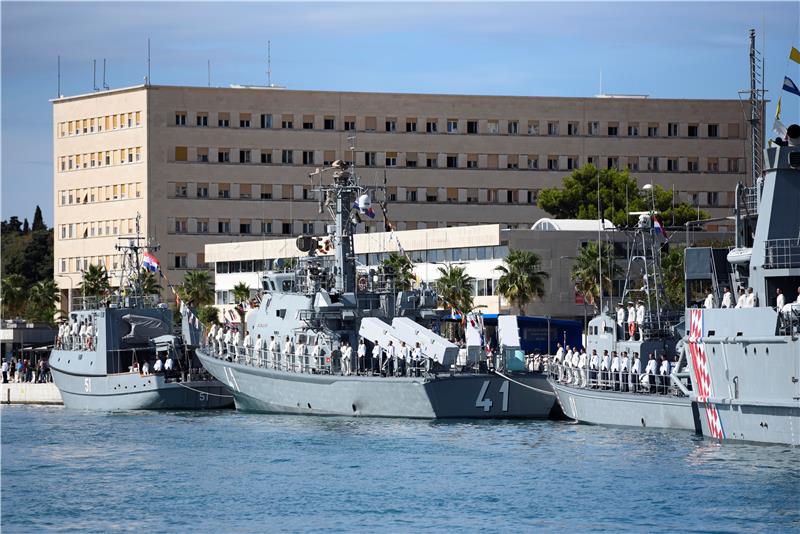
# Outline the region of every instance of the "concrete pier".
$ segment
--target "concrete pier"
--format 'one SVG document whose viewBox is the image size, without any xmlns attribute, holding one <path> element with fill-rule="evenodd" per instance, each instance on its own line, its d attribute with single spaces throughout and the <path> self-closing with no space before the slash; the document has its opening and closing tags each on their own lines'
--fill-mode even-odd
<svg viewBox="0 0 800 534">
<path fill-rule="evenodd" d="M 63 403 L 60 393 L 54 383 L 9 383 L 5 384 L 1 384 L 0 395 L 0 401 L 3 404 L 33 404 L 62 405 Z"/>
</svg>

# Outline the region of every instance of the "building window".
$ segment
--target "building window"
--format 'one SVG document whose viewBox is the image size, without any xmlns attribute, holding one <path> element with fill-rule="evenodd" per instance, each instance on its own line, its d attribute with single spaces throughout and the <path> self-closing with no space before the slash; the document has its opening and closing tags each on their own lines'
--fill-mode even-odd
<svg viewBox="0 0 800 534">
<path fill-rule="evenodd" d="M 377 127 L 377 118 L 373 116 L 368 116 L 370 117 L 365 117 L 365 131 L 372 132 L 376 131 Z"/>
<path fill-rule="evenodd" d="M 314 152 L 312 151 L 304 151 L 302 152 L 302 156 L 303 164 L 306 165 L 313 165 L 314 163 Z"/>
<path fill-rule="evenodd" d="M 658 157 L 648 157 L 647 160 L 647 170 L 650 171 L 657 171 L 659 170 L 658 161 Z"/>
<path fill-rule="evenodd" d="M 293 151 L 291 150 L 282 150 L 282 157 L 281 162 L 284 164 L 292 164 L 293 162 Z"/>
<path fill-rule="evenodd" d="M 187 220 L 185 219 L 176 219 L 175 222 L 175 233 L 187 233 Z"/>
<path fill-rule="evenodd" d="M 447 133 L 458 133 L 458 121 L 453 119 L 448 119 L 447 122 Z"/>
<path fill-rule="evenodd" d="M 477 134 L 478 132 L 478 121 L 476 120 L 470 120 L 468 121 L 467 122 L 467 134 Z"/>
<path fill-rule="evenodd" d="M 698 137 L 698 130 L 699 128 L 697 124 L 691 124 L 689 125 L 688 126 L 688 137 Z"/>
<path fill-rule="evenodd" d="M 282 225 L 281 229 L 281 233 L 284 235 L 291 235 L 292 233 L 292 224 L 288 222 L 283 222 Z"/>
<path fill-rule="evenodd" d="M 187 147 L 183 147 L 177 146 L 175 148 L 175 161 L 187 161 L 187 151 L 188 153 Z"/>
<path fill-rule="evenodd" d="M 528 169 L 535 170 L 539 168 L 538 160 L 538 156 L 536 155 L 528 155 L 527 160 Z"/>
<path fill-rule="evenodd" d="M 272 222 L 270 221 L 262 221 L 261 226 L 261 233 L 264 234 L 272 234 Z"/>
<path fill-rule="evenodd" d="M 514 154 L 515 155 L 508 155 L 507 158 L 507 169 L 518 169 L 519 167 L 519 159 L 518 155 Z"/>
<path fill-rule="evenodd" d="M 218 162 L 221 163 L 226 163 L 230 162 L 230 153 L 229 149 L 219 149 L 218 152 Z"/>
<path fill-rule="evenodd" d="M 549 156 L 548 159 L 548 170 L 558 170 L 559 167 L 558 158 L 557 156 Z"/>
<path fill-rule="evenodd" d="M 251 118 L 250 114 L 240 114 L 239 127 L 242 128 L 250 128 L 251 126 Z"/>
<path fill-rule="evenodd" d="M 176 112 L 175 117 L 175 124 L 178 126 L 185 126 L 186 124 L 186 113 L 184 112 Z"/>
<path fill-rule="evenodd" d="M 699 170 L 699 164 L 697 158 L 689 158 L 687 161 L 687 170 L 690 172 L 698 172 Z"/>
<path fill-rule="evenodd" d="M 347 131 L 355 131 L 356 129 L 355 123 L 355 119 L 353 118 L 345 118 L 344 123 L 344 130 Z"/>
<path fill-rule="evenodd" d="M 678 159 L 676 158 L 668 158 L 667 161 L 667 170 L 670 172 L 678 172 L 679 170 Z"/>
<path fill-rule="evenodd" d="M 388 132 L 396 132 L 396 119 L 392 118 L 387 118 L 385 122 L 385 131 Z"/>
<path fill-rule="evenodd" d="M 260 155 L 261 163 L 264 164 L 271 164 L 272 162 L 272 155 L 271 151 L 266 150 L 262 150 Z"/>
<path fill-rule="evenodd" d="M 293 129 L 293 120 L 284 118 L 282 121 L 281 126 L 282 129 Z"/>
<path fill-rule="evenodd" d="M 306 130 L 313 130 L 314 128 L 314 121 L 313 117 L 307 116 L 303 118 L 303 129 Z"/>
<path fill-rule="evenodd" d="M 209 193 L 208 184 L 206 183 L 198 183 L 196 189 L 196 194 L 197 198 L 208 198 Z"/>
<path fill-rule="evenodd" d="M 447 155 L 446 162 L 447 169 L 448 168 L 457 168 L 458 166 L 458 159 L 457 155 Z"/>
<path fill-rule="evenodd" d="M 513 121 L 513 120 L 508 122 L 507 131 L 509 135 L 517 135 L 519 131 L 519 125 L 518 121 Z"/>
<path fill-rule="evenodd" d="M 578 157 L 576 156 L 569 156 L 567 159 L 567 169 L 571 170 L 574 169 L 578 168 Z"/>
<path fill-rule="evenodd" d="M 415 188 L 414 190 L 410 190 L 406 191 L 406 200 L 410 202 L 416 202 L 418 197 L 417 195 L 417 191 Z"/>
<path fill-rule="evenodd" d="M 472 168 L 470 169 L 478 168 L 478 155 L 476 154 L 468 154 L 467 159 L 467 168 Z"/>
<path fill-rule="evenodd" d="M 618 157 L 608 157 L 607 160 L 606 168 L 609 169 L 617 169 L 618 167 L 619 162 L 618 161 Z"/>
<path fill-rule="evenodd" d="M 367 166 L 376 166 L 376 153 L 374 152 L 365 152 L 364 155 L 364 165 Z"/>
<path fill-rule="evenodd" d="M 668 136 L 671 137 L 677 137 L 679 134 L 679 124 L 677 123 L 672 122 L 668 123 Z"/>
<path fill-rule="evenodd" d="M 437 133 L 438 129 L 437 125 L 437 121 L 434 119 L 428 119 L 426 122 L 426 132 L 429 133 Z"/>
<path fill-rule="evenodd" d="M 395 152 L 387 152 L 385 158 L 385 166 L 388 167 L 396 167 L 397 165 L 397 153 Z"/>
<path fill-rule="evenodd" d="M 728 172 L 735 172 L 733 173 L 739 172 L 739 159 L 737 158 L 729 158 L 728 161 Z"/>
<path fill-rule="evenodd" d="M 406 167 L 411 168 L 415 168 L 418 166 L 417 157 L 416 153 L 407 153 L 406 158 Z"/>
<path fill-rule="evenodd" d="M 719 202 L 719 196 L 718 192 L 707 192 L 706 195 L 706 200 L 707 200 L 706 204 L 709 206 L 718 206 Z"/>
<path fill-rule="evenodd" d="M 714 138 L 719 137 L 719 125 L 717 124 L 708 124 L 708 128 L 707 129 L 709 138 Z"/>
<path fill-rule="evenodd" d="M 618 124 L 616 123 L 609 123 L 608 127 L 607 128 L 607 135 L 610 136 L 618 136 Z"/>
<path fill-rule="evenodd" d="M 314 223 L 312 222 L 306 222 L 302 223 L 302 233 L 308 235 L 313 235 L 315 232 Z"/>
<path fill-rule="evenodd" d="M 223 234 L 229 234 L 230 232 L 230 221 L 228 220 L 219 220 L 218 223 L 218 233 Z"/>
<path fill-rule="evenodd" d="M 187 254 L 175 254 L 174 259 L 174 269 L 183 269 L 187 268 Z"/>
<path fill-rule="evenodd" d="M 556 136 L 559 134 L 558 123 L 559 122 L 550 121 L 547 126 L 548 130 L 548 135 L 552 136 Z"/>
<path fill-rule="evenodd" d="M 201 148 L 197 148 L 197 161 L 200 162 L 209 162 L 208 149 L 207 147 L 199 147 Z"/>
<path fill-rule="evenodd" d="M 498 134 L 499 132 L 499 121 L 495 120 L 488 120 L 487 123 L 487 133 L 492 134 Z"/>
<path fill-rule="evenodd" d="M 261 114 L 260 117 L 260 127 L 263 129 L 272 128 L 272 115 L 270 114 Z"/>
<path fill-rule="evenodd" d="M 659 135 L 659 130 L 657 125 L 651 125 L 649 126 L 648 127 L 648 137 L 658 137 Z"/>
<path fill-rule="evenodd" d="M 324 119 L 323 126 L 325 130 L 334 130 L 335 128 L 335 121 L 333 117 L 325 117 Z"/>
<path fill-rule="evenodd" d="M 537 121 L 529 121 L 528 124 L 528 134 L 531 135 L 539 135 L 539 122 Z"/>
<path fill-rule="evenodd" d="M 242 234 L 250 234 L 251 232 L 251 223 L 247 222 L 240 222 L 239 229 L 239 233 Z"/>
<path fill-rule="evenodd" d="M 240 150 L 239 153 L 239 163 L 251 163 L 251 151 L 249 150 Z"/>
<path fill-rule="evenodd" d="M 718 158 L 708 158 L 707 163 L 707 170 L 710 172 L 719 172 L 719 163 Z"/>
<path fill-rule="evenodd" d="M 406 120 L 406 132 L 410 133 L 418 131 L 417 130 L 417 120 L 414 118 L 410 118 Z"/>
<path fill-rule="evenodd" d="M 226 127 L 226 128 L 230 126 L 230 118 L 228 113 L 220 113 L 218 116 L 218 127 Z"/>
<path fill-rule="evenodd" d="M 575 136 L 579 135 L 579 123 L 577 122 L 569 122 L 567 126 L 568 126 L 567 135 L 570 136 Z"/>
<path fill-rule="evenodd" d="M 219 184 L 218 189 L 218 198 L 226 198 L 224 199 L 230 198 L 230 188 L 229 184 Z"/>
<path fill-rule="evenodd" d="M 426 158 L 426 167 L 429 168 L 434 168 L 438 167 L 438 159 L 436 155 L 433 155 L 429 154 Z"/>
<path fill-rule="evenodd" d="M 260 196 L 262 200 L 271 200 L 272 198 L 272 192 L 270 191 L 265 190 L 265 187 L 268 187 L 266 186 L 262 186 L 261 192 Z"/>
<path fill-rule="evenodd" d="M 187 187 L 186 183 L 176 183 L 175 186 L 175 196 L 185 198 L 187 195 Z"/>
<path fill-rule="evenodd" d="M 628 170 L 633 171 L 638 171 L 639 169 L 639 158 L 637 157 L 629 157 L 628 160 L 627 166 Z"/>
<path fill-rule="evenodd" d="M 628 125 L 627 135 L 630 136 L 638 136 L 639 134 L 639 127 L 638 123 L 632 123 Z"/>
</svg>

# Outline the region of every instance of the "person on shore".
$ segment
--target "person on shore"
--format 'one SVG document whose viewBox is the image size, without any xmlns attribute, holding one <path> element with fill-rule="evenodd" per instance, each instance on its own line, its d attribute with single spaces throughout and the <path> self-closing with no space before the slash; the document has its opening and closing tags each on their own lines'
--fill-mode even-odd
<svg viewBox="0 0 800 534">
<path fill-rule="evenodd" d="M 2 363 L 2 383 L 8 383 L 9 364 L 8 360 L 4 359 Z"/>
<path fill-rule="evenodd" d="M 729 287 L 724 287 L 724 291 L 721 308 L 727 308 L 729 309 L 734 307 L 733 300 L 733 296 L 731 292 Z"/>
</svg>

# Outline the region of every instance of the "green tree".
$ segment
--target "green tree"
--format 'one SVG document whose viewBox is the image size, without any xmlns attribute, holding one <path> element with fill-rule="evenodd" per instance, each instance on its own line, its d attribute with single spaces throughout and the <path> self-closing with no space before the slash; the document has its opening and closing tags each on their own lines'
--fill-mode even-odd
<svg viewBox="0 0 800 534">
<path fill-rule="evenodd" d="M 234 300 L 237 304 L 236 309 L 240 319 L 240 323 L 243 325 L 245 321 L 245 314 L 243 308 L 237 305 L 250 300 L 250 288 L 245 282 L 240 282 L 233 286 L 232 292 L 233 294 Z"/>
<path fill-rule="evenodd" d="M 663 282 L 663 286 L 668 300 L 671 305 L 679 307 L 684 304 L 685 296 L 685 285 L 684 264 L 685 248 L 674 247 L 666 254 L 662 253 L 661 266 Z"/>
<path fill-rule="evenodd" d="M 209 305 L 200 307 L 197 311 L 197 316 L 202 323 L 207 327 L 213 324 L 220 324 L 218 315 L 218 311 L 216 307 Z"/>
<path fill-rule="evenodd" d="M 2 299 L 2 307 L 3 317 L 10 318 L 21 317 L 25 308 L 27 289 L 27 282 L 23 276 L 16 274 L 10 274 L 2 279 L 2 283 L 0 289 L 0 296 Z"/>
<path fill-rule="evenodd" d="M 146 269 L 142 268 L 137 274 L 138 277 L 136 281 L 143 295 L 157 295 L 163 290 L 155 273 Z"/>
<path fill-rule="evenodd" d="M 388 256 L 382 261 L 382 267 L 385 272 L 390 272 L 394 273 L 396 286 L 398 290 L 410 290 L 412 286 L 415 276 L 413 270 L 413 264 L 406 255 L 395 252 L 390 252 Z"/>
<path fill-rule="evenodd" d="M 27 306 L 27 319 L 35 321 L 53 323 L 54 315 L 56 311 L 56 306 L 61 299 L 60 290 L 52 279 L 38 281 L 30 288 Z"/>
<path fill-rule="evenodd" d="M 194 270 L 186 273 L 183 284 L 179 289 L 179 294 L 188 305 L 196 309 L 204 306 L 213 304 L 214 300 L 214 284 L 211 278 L 211 274 L 205 270 Z"/>
<path fill-rule="evenodd" d="M 451 264 L 446 266 L 437 268 L 441 276 L 435 281 L 435 288 L 441 302 L 444 307 L 448 307 L 462 313 L 467 313 L 473 310 L 474 306 L 473 285 L 474 279 L 466 274 L 465 268 Z"/>
<path fill-rule="evenodd" d="M 571 277 L 576 289 L 583 297 L 585 302 L 597 308 L 600 291 L 600 266 L 597 255 L 602 254 L 602 279 L 603 291 L 606 296 L 611 294 L 613 279 L 621 274 L 621 269 L 616 263 L 612 245 L 603 242 L 599 248 L 597 242 L 588 242 L 580 251 L 571 270 Z"/>
<path fill-rule="evenodd" d="M 708 214 L 682 202 L 676 202 L 673 210 L 673 193 L 655 185 L 652 189 L 642 190 L 635 179 L 631 177 L 628 170 L 598 169 L 592 165 L 585 165 L 564 178 L 561 188 L 543 189 L 537 197 L 537 205 L 554 217 L 565 219 L 598 219 L 598 181 L 600 188 L 600 209 L 604 218 L 619 226 L 628 226 L 637 222 L 628 215 L 628 211 L 652 211 L 653 205 L 667 226 L 680 226 L 689 220 L 707 218 Z"/>
<path fill-rule="evenodd" d="M 83 296 L 102 296 L 110 291 L 110 286 L 108 274 L 104 266 L 91 264 L 87 269 L 82 272 L 82 278 L 81 289 Z"/>
<path fill-rule="evenodd" d="M 549 277 L 548 273 L 539 269 L 541 261 L 538 255 L 531 251 L 511 250 L 504 260 L 504 265 L 494 268 L 502 273 L 497 284 L 497 291 L 513 306 L 517 306 L 519 313 L 523 314 L 528 303 L 536 298 L 542 298 L 545 293 L 545 282 Z"/>
<path fill-rule="evenodd" d="M 31 228 L 34 232 L 42 230 L 48 230 L 43 220 L 42 212 L 40 206 L 37 204 Z"/>
</svg>

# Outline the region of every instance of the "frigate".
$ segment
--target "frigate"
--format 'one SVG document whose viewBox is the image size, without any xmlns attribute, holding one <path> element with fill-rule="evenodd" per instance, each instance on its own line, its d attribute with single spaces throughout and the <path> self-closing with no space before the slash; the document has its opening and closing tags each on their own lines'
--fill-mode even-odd
<svg viewBox="0 0 800 534">
<path fill-rule="evenodd" d="M 764 172 L 751 186 L 739 185 L 736 192 L 736 247 L 728 252 L 730 287 L 742 289 L 741 300 L 733 307 L 707 309 L 697 308 L 687 309 L 688 325 L 685 340 L 692 363 L 694 387 L 691 398 L 699 405 L 702 434 L 718 440 L 800 445 L 800 285 L 800 135 L 800 126 L 794 124 L 788 128 L 779 143 L 764 150 Z"/>
<path fill-rule="evenodd" d="M 696 411 L 689 396 L 691 386 L 685 357 L 675 358 L 685 354 L 681 340 L 683 325 L 680 314 L 672 311 L 664 292 L 660 258 L 666 240 L 654 209 L 646 213 L 637 213 L 637 224 L 628 241 L 628 257 L 624 288 L 613 318 L 605 309 L 589 321 L 586 336 L 586 357 L 574 365 L 561 348 L 550 366 L 550 381 L 566 416 L 582 423 L 604 425 L 679 429 L 697 431 Z"/>
<path fill-rule="evenodd" d="M 340 161 L 311 175 L 322 212 L 328 213 L 332 221 L 323 237 L 299 236 L 296 245 L 306 255 L 283 272 L 270 271 L 263 274 L 261 302 L 245 315 L 246 335 L 210 331 L 207 345 L 196 350 L 204 367 L 232 390 L 237 409 L 249 411 L 300 414 L 421 418 L 547 418 L 556 407 L 555 397 L 544 373 L 525 371 L 523 358 L 515 347 L 505 347 L 495 360 L 484 355 L 460 360 L 458 347 L 440 335 L 441 319 L 435 292 L 428 288 L 407 289 L 390 267 L 370 268 L 356 265 L 352 239 L 362 218 L 373 216 L 372 199 L 380 187 L 364 187 L 348 163 Z"/>
<path fill-rule="evenodd" d="M 123 266 L 119 291 L 104 297 L 75 297 L 66 323 L 62 324 L 49 361 L 54 382 L 60 392 L 66 408 L 111 411 L 119 410 L 188 409 L 219 408 L 232 405 L 232 398 L 224 385 L 213 378 L 198 365 L 194 366 L 189 344 L 184 342 L 183 336 L 173 334 L 172 312 L 166 304 L 159 301 L 158 295 L 145 295 L 141 289 L 143 255 L 156 247 L 142 244 L 137 216 L 135 237 L 122 238 L 128 243 L 116 246 L 123 254 Z"/>
</svg>

